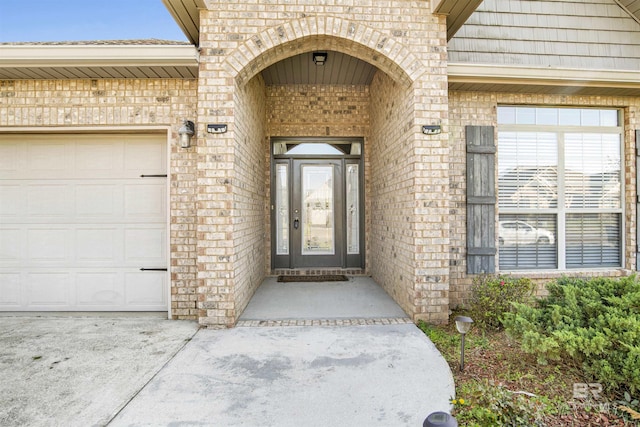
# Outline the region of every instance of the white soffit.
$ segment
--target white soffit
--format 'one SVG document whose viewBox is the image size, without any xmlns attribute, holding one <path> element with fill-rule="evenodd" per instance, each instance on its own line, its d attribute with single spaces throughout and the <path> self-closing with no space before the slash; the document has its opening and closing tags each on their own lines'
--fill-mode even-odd
<svg viewBox="0 0 640 427">
<path fill-rule="evenodd" d="M 162 0 L 165 6 L 190 42 L 195 45 L 199 45 L 200 22 L 199 21 L 199 10 L 207 8 L 204 0 Z"/>
<path fill-rule="evenodd" d="M 432 12 L 437 15 L 446 15 L 447 31 L 447 40 L 450 40 L 460 28 L 469 18 L 482 2 L 484 0 L 431 0 Z"/>
<path fill-rule="evenodd" d="M 41 45 L 8 44 L 0 46 L 0 79 L 62 79 L 97 78 L 197 78 L 199 54 L 193 45 L 119 45 L 75 44 Z"/>
<path fill-rule="evenodd" d="M 518 92 L 599 95 L 640 96 L 640 73 L 632 70 L 597 70 L 558 68 L 539 68 L 527 66 L 512 66 L 485 64 L 448 63 L 448 81 L 450 90 L 507 91 Z"/>
<path fill-rule="evenodd" d="M 198 66 L 198 51 L 193 45 L 132 45 L 128 46 L 118 45 L 0 45 L 0 67 L 29 67 L 102 66 Z"/>
</svg>

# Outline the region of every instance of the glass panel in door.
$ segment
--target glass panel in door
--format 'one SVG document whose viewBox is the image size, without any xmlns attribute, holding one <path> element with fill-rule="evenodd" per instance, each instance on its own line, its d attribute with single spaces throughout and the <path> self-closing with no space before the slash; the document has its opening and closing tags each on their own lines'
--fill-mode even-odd
<svg viewBox="0 0 640 427">
<path fill-rule="evenodd" d="M 290 226 L 291 234 L 292 268 L 309 267 L 341 267 L 343 263 L 342 257 L 344 253 L 343 219 L 342 210 L 344 206 L 342 182 L 342 160 L 293 159 L 293 187 Z"/>
<path fill-rule="evenodd" d="M 302 255 L 335 255 L 335 234 L 334 225 L 335 221 L 334 202 L 333 165 L 302 165 L 302 187 L 301 191 L 302 203 L 301 219 L 302 247 Z"/>
</svg>

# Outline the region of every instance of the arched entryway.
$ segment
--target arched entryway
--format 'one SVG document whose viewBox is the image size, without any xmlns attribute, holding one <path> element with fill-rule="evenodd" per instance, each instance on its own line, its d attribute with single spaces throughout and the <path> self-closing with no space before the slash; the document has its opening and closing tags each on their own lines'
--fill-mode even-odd
<svg viewBox="0 0 640 427">
<path fill-rule="evenodd" d="M 414 320 L 428 311 L 419 306 L 428 304 L 427 292 L 418 275 L 427 273 L 418 246 L 422 232 L 417 231 L 420 215 L 433 207 L 445 211 L 446 203 L 438 202 L 420 210 L 423 168 L 419 163 L 430 153 L 420 152 L 422 142 L 420 110 L 425 108 L 419 96 L 424 90 L 425 63 L 416 57 L 407 46 L 363 24 L 328 17 L 321 26 L 318 17 L 312 19 L 304 18 L 265 30 L 247 40 L 218 63 L 213 60 L 206 65 L 217 70 L 217 82 L 230 84 L 226 87 L 206 87 L 199 90 L 201 122 L 229 121 L 229 132 L 197 147 L 203 158 L 223 163 L 228 173 L 212 172 L 211 166 L 202 161 L 200 176 L 220 176 L 214 183 L 220 184 L 222 215 L 210 224 L 199 218 L 199 236 L 213 235 L 209 230 L 226 231 L 214 235 L 227 237 L 224 252 L 210 242 L 200 242 L 199 259 L 210 265 L 209 253 L 222 252 L 216 274 L 202 274 L 206 314 L 226 315 L 226 322 L 235 322 L 264 277 L 282 269 L 357 269 L 359 273 L 369 275 L 387 291 Z M 340 221 L 328 221 L 325 212 L 316 212 L 315 225 L 323 214 L 326 222 L 340 227 L 340 240 L 346 232 L 346 169 L 353 152 L 337 156 L 286 157 L 287 150 L 274 155 L 274 141 L 312 141 L 340 145 L 340 140 L 360 141 L 361 148 L 355 163 L 358 167 L 359 254 L 350 254 L 346 242 L 332 252 L 322 241 L 311 242 L 300 233 L 298 247 L 290 243 L 285 251 L 297 251 L 289 254 L 278 253 L 275 191 L 279 165 L 288 165 L 288 201 L 292 210 L 285 227 L 290 238 L 300 230 L 295 228 L 295 203 L 302 216 L 301 202 L 292 193 L 302 192 L 303 165 L 316 174 L 331 174 L 341 206 Z M 447 282 L 447 262 L 439 258 L 433 273 L 439 283 Z M 202 195 L 201 211 L 207 216 L 210 212 L 212 193 Z M 437 232 L 440 246 L 447 237 L 442 227 Z M 314 52 L 326 56 L 323 65 L 314 60 Z M 309 251 L 327 252 L 305 258 L 303 247 Z M 442 164 L 444 153 L 438 152 L 436 163 Z M 285 264 L 280 264 L 277 257 L 289 256 Z M 443 188 L 437 197 L 445 197 Z M 440 179 L 434 189 L 444 184 Z M 226 182 L 221 176 L 232 177 Z"/>
</svg>

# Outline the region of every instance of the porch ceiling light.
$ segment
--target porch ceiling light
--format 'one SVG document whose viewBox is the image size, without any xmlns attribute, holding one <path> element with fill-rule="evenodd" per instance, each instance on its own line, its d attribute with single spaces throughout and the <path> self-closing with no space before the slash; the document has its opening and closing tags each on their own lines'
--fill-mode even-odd
<svg viewBox="0 0 640 427">
<path fill-rule="evenodd" d="M 322 66 L 325 64 L 328 55 L 327 52 L 313 52 L 312 57 L 314 62 L 316 66 Z"/>
<path fill-rule="evenodd" d="M 464 367 L 464 349 L 465 337 L 466 333 L 470 330 L 473 321 L 470 317 L 464 316 L 457 316 L 455 319 L 456 327 L 458 331 L 461 335 L 461 350 L 460 367 L 460 371 L 463 371 Z"/>
<path fill-rule="evenodd" d="M 194 122 L 188 120 L 184 120 L 183 125 L 179 128 L 178 132 L 180 145 L 183 148 L 189 148 L 191 145 L 191 140 L 195 133 L 195 127 Z"/>
</svg>

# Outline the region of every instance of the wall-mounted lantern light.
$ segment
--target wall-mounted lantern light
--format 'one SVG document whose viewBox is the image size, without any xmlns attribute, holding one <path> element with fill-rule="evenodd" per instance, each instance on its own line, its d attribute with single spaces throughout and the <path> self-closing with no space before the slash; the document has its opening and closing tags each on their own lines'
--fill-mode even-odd
<svg viewBox="0 0 640 427">
<path fill-rule="evenodd" d="M 458 331 L 461 335 L 461 352 L 460 367 L 460 371 L 463 371 L 464 367 L 464 349 L 465 337 L 466 333 L 470 330 L 471 325 L 473 321 L 470 317 L 462 316 L 457 316 L 455 319 L 456 327 Z"/>
<path fill-rule="evenodd" d="M 441 132 L 441 126 L 439 125 L 423 125 L 422 128 L 422 133 L 427 135 L 431 135 L 440 134 Z"/>
<path fill-rule="evenodd" d="M 208 133 L 217 134 L 226 133 L 227 131 L 227 125 L 225 124 L 208 124 L 207 127 L 207 131 Z"/>
<path fill-rule="evenodd" d="M 313 52 L 312 57 L 314 62 L 316 66 L 323 66 L 325 63 L 327 59 L 327 52 Z"/>
<path fill-rule="evenodd" d="M 184 120 L 183 125 L 179 128 L 178 132 L 180 144 L 181 148 L 189 148 L 191 145 L 191 140 L 195 133 L 195 127 L 194 122 L 188 120 Z"/>
<path fill-rule="evenodd" d="M 423 422 L 423 427 L 458 427 L 458 423 L 456 419 L 449 414 L 445 412 L 434 412 L 429 415 Z"/>
</svg>

